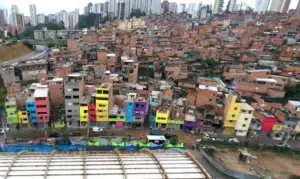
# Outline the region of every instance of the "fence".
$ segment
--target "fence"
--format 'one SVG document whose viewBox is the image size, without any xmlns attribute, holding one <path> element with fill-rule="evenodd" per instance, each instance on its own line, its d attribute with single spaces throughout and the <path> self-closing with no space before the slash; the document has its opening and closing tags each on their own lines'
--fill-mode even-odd
<svg viewBox="0 0 300 179">
<path fill-rule="evenodd" d="M 242 173 L 234 171 L 224 168 L 224 166 L 216 161 L 205 152 L 202 148 L 203 147 L 198 146 L 200 152 L 208 162 L 221 172 L 228 176 L 238 179 L 259 179 L 259 177 Z"/>
</svg>

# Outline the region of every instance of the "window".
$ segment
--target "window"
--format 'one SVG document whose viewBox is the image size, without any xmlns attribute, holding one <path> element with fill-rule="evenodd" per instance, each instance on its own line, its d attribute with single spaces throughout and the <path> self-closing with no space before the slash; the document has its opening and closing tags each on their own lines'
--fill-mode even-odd
<svg viewBox="0 0 300 179">
<path fill-rule="evenodd" d="M 237 110 L 239 108 L 235 107 L 234 110 Z"/>
<path fill-rule="evenodd" d="M 246 127 L 246 124 L 241 125 L 244 127 Z"/>
<path fill-rule="evenodd" d="M 67 118 L 72 118 L 72 116 L 70 115 L 68 115 Z"/>
<path fill-rule="evenodd" d="M 212 99 L 209 99 L 209 101 L 212 101 Z"/>
<path fill-rule="evenodd" d="M 234 113 L 232 116 L 233 117 L 235 117 Z"/>
<path fill-rule="evenodd" d="M 36 101 L 42 101 L 47 99 L 43 97 L 42 97 L 40 98 L 35 98 Z"/>
<path fill-rule="evenodd" d="M 228 121 L 231 123 L 234 121 L 230 120 Z"/>
<path fill-rule="evenodd" d="M 73 91 L 79 91 L 79 88 L 73 88 Z"/>
<path fill-rule="evenodd" d="M 78 96 L 73 96 L 74 99 L 78 99 L 80 97 Z"/>
<path fill-rule="evenodd" d="M 135 104 L 135 107 L 138 108 L 139 108 L 140 104 Z"/>
<path fill-rule="evenodd" d="M 97 97 L 96 100 L 108 100 L 108 98 L 101 97 Z"/>
<path fill-rule="evenodd" d="M 71 99 L 71 96 L 65 96 L 65 99 Z"/>
<path fill-rule="evenodd" d="M 94 111 L 96 110 L 94 109 L 89 109 L 89 111 L 93 112 Z"/>
<path fill-rule="evenodd" d="M 249 118 L 245 118 L 245 121 L 249 120 L 247 119 Z"/>
<path fill-rule="evenodd" d="M 240 111 L 243 113 L 244 113 L 248 112 L 245 110 Z"/>
<path fill-rule="evenodd" d="M 109 94 L 109 92 L 110 91 L 106 90 L 101 91 L 104 93 L 102 94 Z"/>
<path fill-rule="evenodd" d="M 73 105 L 79 105 L 79 103 L 73 103 Z"/>
<path fill-rule="evenodd" d="M 38 105 L 35 107 L 40 108 L 46 108 L 46 105 Z"/>
<path fill-rule="evenodd" d="M 102 90 L 97 90 L 97 94 L 102 94 Z"/>
<path fill-rule="evenodd" d="M 87 113 L 87 110 L 84 110 L 84 113 Z"/>
<path fill-rule="evenodd" d="M 26 112 L 22 112 L 22 115 L 26 115 L 27 113 Z"/>
<path fill-rule="evenodd" d="M 32 104 L 28 104 L 27 107 L 34 107 L 34 105 Z"/>
<path fill-rule="evenodd" d="M 124 119 L 124 116 L 121 116 L 120 119 Z"/>
<path fill-rule="evenodd" d="M 72 110 L 68 110 L 68 112 L 72 112 Z"/>
<path fill-rule="evenodd" d="M 252 112 L 251 109 L 248 113 L 249 114 L 253 113 Z"/>
</svg>

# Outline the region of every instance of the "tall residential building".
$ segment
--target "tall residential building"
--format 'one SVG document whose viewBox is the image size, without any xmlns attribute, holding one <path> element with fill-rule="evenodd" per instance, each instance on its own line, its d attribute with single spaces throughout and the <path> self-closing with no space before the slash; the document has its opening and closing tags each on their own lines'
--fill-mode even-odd
<svg viewBox="0 0 300 179">
<path fill-rule="evenodd" d="M 3 25 L 7 24 L 5 16 L 5 10 L 1 9 L 0 9 L 0 26 L 5 26 Z"/>
<path fill-rule="evenodd" d="M 16 5 L 12 5 L 11 10 L 11 24 L 15 26 L 19 25 L 17 23 L 17 15 L 19 12 L 18 7 Z"/>
<path fill-rule="evenodd" d="M 45 15 L 43 14 L 38 14 L 37 17 L 37 24 L 41 24 L 45 23 Z"/>
<path fill-rule="evenodd" d="M 170 2 L 169 7 L 169 12 L 173 12 L 175 15 L 177 12 L 177 3 L 175 2 Z"/>
<path fill-rule="evenodd" d="M 49 18 L 49 22 L 56 22 L 56 15 L 54 14 L 49 14 L 48 17 Z"/>
<path fill-rule="evenodd" d="M 186 4 L 180 4 L 179 9 L 179 13 L 185 12 L 186 10 Z"/>
<path fill-rule="evenodd" d="M 36 5 L 35 4 L 31 4 L 29 7 L 30 11 L 30 15 L 31 21 L 30 21 L 33 26 L 34 24 L 34 26 L 38 24 L 37 19 Z"/>
<path fill-rule="evenodd" d="M 170 2 L 169 4 L 168 0 L 164 0 L 161 5 L 163 12 L 164 13 L 169 12 L 169 6 Z"/>
<path fill-rule="evenodd" d="M 29 16 L 25 16 L 24 19 L 24 21 L 25 25 L 29 23 L 30 23 L 30 17 Z"/>
<path fill-rule="evenodd" d="M 88 11 L 88 13 L 93 13 L 93 3 L 89 2 L 91 3 L 88 3 L 87 9 Z"/>
<path fill-rule="evenodd" d="M 188 14 L 190 14 L 194 17 L 195 12 L 197 15 L 197 10 L 196 12 L 197 8 L 197 4 L 193 2 L 194 3 L 189 3 L 186 10 Z"/>
<path fill-rule="evenodd" d="M 151 13 L 154 14 L 161 14 L 161 0 L 152 0 L 151 5 Z"/>
<path fill-rule="evenodd" d="M 134 0 L 125 0 L 125 15 L 124 15 L 127 19 L 130 15 L 132 7 L 132 3 L 130 3 Z"/>
<path fill-rule="evenodd" d="M 282 13 L 287 13 L 288 12 L 291 1 L 292 0 L 283 0 L 283 1 L 280 11 Z"/>
<path fill-rule="evenodd" d="M 125 15 L 125 2 L 121 0 L 118 2 L 118 14 L 117 15 L 118 19 L 123 19 Z"/>
<path fill-rule="evenodd" d="M 109 7 L 108 12 L 112 13 L 114 17 L 117 16 L 118 8 L 117 4 L 118 6 L 117 0 L 109 0 Z"/>
<path fill-rule="evenodd" d="M 97 14 L 100 14 L 102 12 L 101 9 L 101 4 L 99 3 L 95 3 L 97 4 L 94 4 L 93 12 Z"/>
<path fill-rule="evenodd" d="M 64 22 L 65 29 L 66 27 L 68 30 L 69 26 L 69 19 L 68 12 L 67 12 L 64 10 L 60 11 L 57 15 L 58 15 L 57 20 L 58 24 L 61 20 L 62 21 Z"/>
<path fill-rule="evenodd" d="M 269 7 L 270 0 L 257 0 L 256 3 L 255 7 L 255 11 L 259 13 L 264 12 L 268 10 L 268 5 Z"/>
<path fill-rule="evenodd" d="M 236 0 L 230 0 L 229 3 L 228 11 L 231 12 L 233 12 L 236 4 Z"/>
<path fill-rule="evenodd" d="M 75 26 L 78 24 L 79 20 L 79 11 L 77 8 L 76 10 L 69 13 L 69 28 L 71 29 L 75 29 Z"/>
<path fill-rule="evenodd" d="M 300 11 L 300 0 L 299 0 L 296 8 L 297 11 Z"/>
<path fill-rule="evenodd" d="M 109 3 L 107 0 L 104 4 L 104 16 L 107 16 L 108 15 L 109 7 Z"/>
<path fill-rule="evenodd" d="M 224 3 L 224 0 L 215 0 L 213 10 L 213 14 L 220 14 L 222 11 Z"/>
<path fill-rule="evenodd" d="M 272 0 L 270 7 L 270 9 L 268 10 L 275 12 L 287 13 L 287 12 L 289 8 L 289 6 L 291 2 L 291 0 Z"/>
</svg>

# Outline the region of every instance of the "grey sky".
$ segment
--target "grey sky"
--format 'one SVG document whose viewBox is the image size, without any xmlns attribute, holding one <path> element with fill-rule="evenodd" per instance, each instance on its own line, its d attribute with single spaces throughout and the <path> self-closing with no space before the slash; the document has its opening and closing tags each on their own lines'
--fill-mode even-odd
<svg viewBox="0 0 300 179">
<path fill-rule="evenodd" d="M 46 14 L 59 12 L 61 10 L 72 11 L 76 8 L 80 8 L 80 13 L 82 13 L 84 6 L 86 6 L 89 2 L 96 3 L 100 3 L 106 1 L 104 0 L 96 0 L 98 1 L 92 0 L 0 0 L 0 8 L 3 9 L 8 9 L 10 12 L 11 5 L 17 5 L 21 13 L 24 13 L 25 15 L 29 15 L 29 4 L 36 4 L 37 9 L 37 13 L 42 13 Z M 183 3 L 196 2 L 196 3 L 201 2 L 204 4 L 213 4 L 214 0 L 168 0 L 171 2 Z M 242 1 L 246 2 L 249 6 L 254 7 L 255 3 L 256 0 L 238 0 L 238 2 Z M 297 5 L 298 0 L 292 0 L 290 7 L 290 9 L 295 9 Z M 226 6 L 229 0 L 225 0 L 225 6 Z"/>
</svg>

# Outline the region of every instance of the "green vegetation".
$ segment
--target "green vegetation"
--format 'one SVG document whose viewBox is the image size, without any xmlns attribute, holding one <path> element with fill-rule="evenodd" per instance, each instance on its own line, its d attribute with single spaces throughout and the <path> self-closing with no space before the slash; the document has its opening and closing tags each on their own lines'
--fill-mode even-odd
<svg viewBox="0 0 300 179">
<path fill-rule="evenodd" d="M 300 100 L 300 84 L 295 85 L 297 86 L 290 86 L 285 88 L 286 93 L 285 96 L 285 97 L 290 98 L 294 98 L 298 100 Z"/>
<path fill-rule="evenodd" d="M 22 34 L 19 35 L 19 38 L 22 39 L 33 39 L 34 37 L 34 30 L 42 30 L 43 27 L 45 27 L 49 30 L 63 30 L 65 29 L 63 21 L 62 21 L 58 23 L 48 22 L 50 23 L 39 24 L 35 26 L 31 26 L 29 23 L 28 25 Z"/>
<path fill-rule="evenodd" d="M 177 136 L 172 136 L 170 139 L 170 144 L 173 145 L 177 145 L 179 141 Z"/>
<path fill-rule="evenodd" d="M 6 89 L 3 83 L 3 80 L 1 80 L 0 91 L 0 106 L 4 106 L 5 104 L 6 90 Z"/>
<path fill-rule="evenodd" d="M 146 12 L 139 10 L 141 9 L 135 9 L 137 10 L 132 10 L 130 14 L 131 19 L 133 17 L 138 17 L 136 18 L 147 15 L 144 13 Z"/>
<path fill-rule="evenodd" d="M 2 31 L 0 31 L 0 39 L 4 39 L 4 32 Z"/>
<path fill-rule="evenodd" d="M 27 46 L 29 49 L 34 50 L 35 50 L 35 46 L 33 45 L 28 41 L 23 41 L 23 45 Z"/>
<path fill-rule="evenodd" d="M 292 175 L 288 177 L 290 178 L 288 179 L 300 179 L 300 176 Z"/>
<path fill-rule="evenodd" d="M 81 28 L 99 27 L 100 22 L 103 23 L 104 23 L 109 20 L 108 17 L 106 17 L 102 19 L 101 20 L 101 16 L 98 15 L 93 13 L 90 13 L 86 15 L 80 15 L 79 17 L 79 21 L 77 25 L 76 24 L 76 28 L 83 29 Z"/>
<path fill-rule="evenodd" d="M 49 42 L 47 46 L 49 47 L 47 48 L 51 48 L 56 47 L 56 48 L 67 47 L 67 44 L 65 43 L 53 42 Z"/>
</svg>

